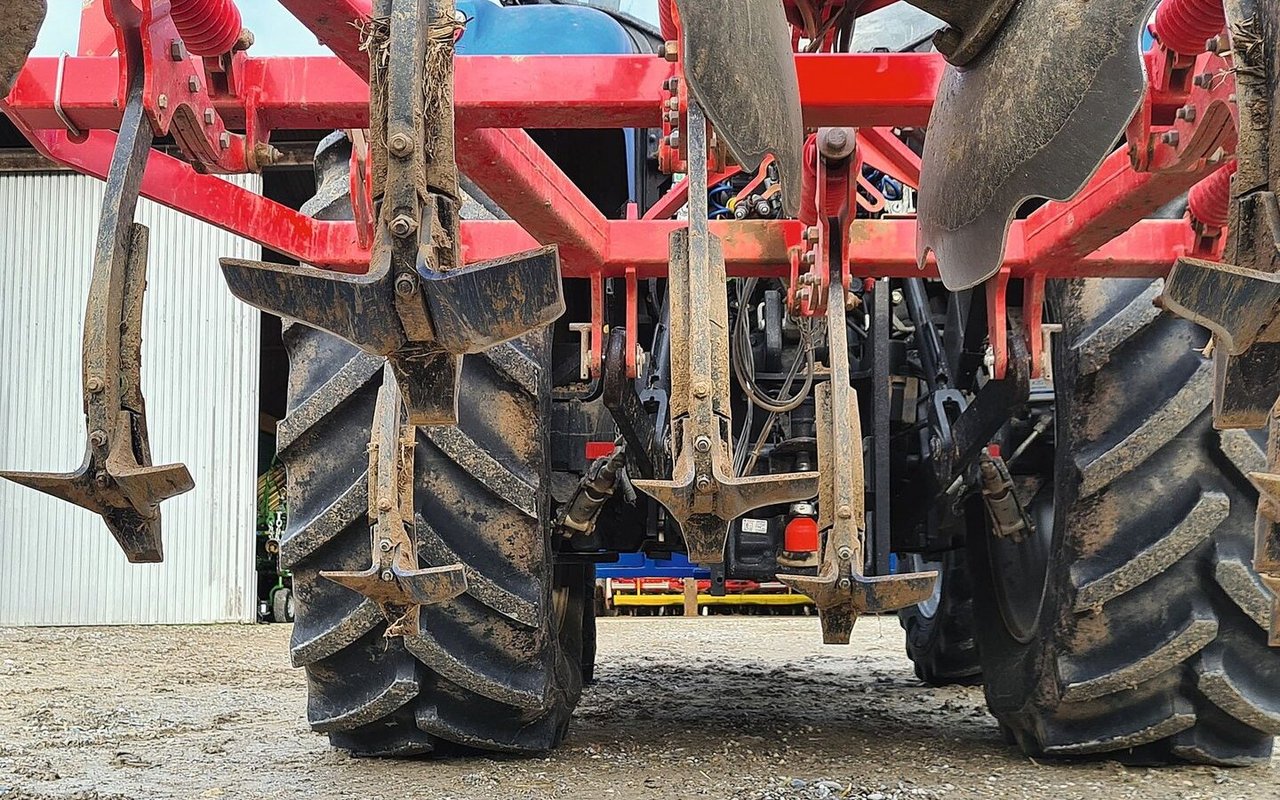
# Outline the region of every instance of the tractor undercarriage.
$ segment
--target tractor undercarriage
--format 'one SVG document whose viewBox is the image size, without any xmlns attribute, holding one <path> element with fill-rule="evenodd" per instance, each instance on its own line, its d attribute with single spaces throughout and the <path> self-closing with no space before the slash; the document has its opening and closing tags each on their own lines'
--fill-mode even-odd
<svg viewBox="0 0 1280 800">
<path fill-rule="evenodd" d="M 416 733 L 369 752 L 423 752 L 422 735 L 512 751 L 550 746 L 560 737 L 580 681 L 563 679 L 561 660 L 584 658 L 582 583 L 619 552 L 685 553 L 717 579 L 777 579 L 814 599 L 827 643 L 846 643 L 858 614 L 936 607 L 958 552 L 984 560 L 966 580 L 1009 633 L 1009 642 L 987 642 L 988 657 L 1024 665 L 1049 652 L 1057 672 L 1019 692 L 988 681 L 988 698 L 1002 725 L 1035 752 L 1093 752 L 1168 743 L 1166 754 L 1232 764 L 1257 755 L 1204 738 L 1199 706 L 1134 732 L 1061 731 L 1094 712 L 1060 708 L 1111 697 L 1117 708 L 1148 708 L 1146 683 L 1162 657 L 1205 635 L 1196 696 L 1233 709 L 1207 666 L 1216 646 L 1202 616 L 1125 671 L 1082 679 L 1094 655 L 1070 648 L 1104 606 L 1155 586 L 1163 572 L 1209 539 L 1180 526 L 1179 545 L 1141 543 L 1110 571 L 1078 576 L 1072 564 L 1106 551 L 1073 515 L 1120 491 L 1114 486 L 1198 417 L 1199 368 L 1148 421 L 1118 419 L 1085 431 L 1064 409 L 1083 419 L 1118 402 L 1100 398 L 1113 353 L 1148 342 L 1148 327 L 1164 308 L 1207 326 L 1213 332 L 1214 421 L 1222 427 L 1280 427 L 1280 11 L 1255 0 L 1162 0 L 1149 49 L 1138 48 L 1152 4 L 1146 0 L 910 2 L 940 18 L 934 52 L 846 52 L 858 17 L 893 3 L 842 0 L 661 1 L 660 55 L 455 55 L 471 21 L 448 0 L 281 0 L 335 56 L 256 58 L 231 0 L 130 0 L 86 4 L 80 55 L 29 59 L 0 108 L 42 154 L 111 185 L 100 231 L 84 339 L 84 397 L 89 439 L 84 467 L 71 476 L 3 475 L 101 513 L 131 561 L 160 560 L 160 501 L 192 486 L 183 466 L 151 466 L 139 383 L 146 229 L 130 223 L 139 195 L 258 242 L 302 266 L 223 260 L 232 294 L 326 338 L 331 356 L 359 349 L 327 380 L 378 383 L 357 517 L 369 533 L 360 564 L 347 560 L 314 571 L 371 605 L 407 655 L 485 700 L 519 709 L 541 731 L 533 742 L 444 724 L 440 700 L 380 708 Z M 426 497 L 444 497 L 443 468 L 414 466 L 425 440 L 496 495 L 504 496 L 547 534 L 527 540 L 524 565 L 543 596 L 511 605 L 471 552 L 439 545 Z M 499 687 L 453 665 L 442 666 L 430 623 L 475 600 L 527 626 L 555 607 L 558 648 L 538 689 Z M 349 131 L 330 147 L 350 172 L 343 212 L 308 216 L 215 176 L 269 168 L 272 133 L 318 127 Z M 549 147 L 555 133 L 623 131 L 640 150 L 626 203 L 570 179 L 573 146 Z M 1270 594 L 1266 619 L 1251 618 L 1280 643 L 1280 444 L 1272 436 L 1266 470 L 1248 476 L 1261 494 L 1256 527 L 1256 577 Z M 527 419 L 480 423 L 464 388 L 507 383 L 529 398 L 539 431 L 516 431 Z M 520 446 L 537 479 L 496 457 L 496 440 L 542 431 L 545 441 Z M 1279 694 L 1239 718 L 1251 733 L 1280 731 Z M 367 717 L 312 710 L 317 729 L 364 731 Z M 508 218 L 462 219 L 463 184 Z M 507 523 L 485 516 L 468 535 L 505 540 Z M 1123 279 L 1135 292 L 1100 295 L 1092 279 Z M 1188 520 L 1226 495 L 1204 486 Z M 151 149 L 153 137 L 171 136 L 181 157 Z M 1187 194 L 1187 214 L 1160 211 Z"/>
</svg>

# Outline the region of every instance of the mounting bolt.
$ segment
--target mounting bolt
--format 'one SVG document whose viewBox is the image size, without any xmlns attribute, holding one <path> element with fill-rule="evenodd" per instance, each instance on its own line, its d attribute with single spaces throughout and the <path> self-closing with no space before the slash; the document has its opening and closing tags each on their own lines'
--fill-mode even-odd
<svg viewBox="0 0 1280 800">
<path fill-rule="evenodd" d="M 1164 144 L 1175 147 L 1178 145 L 1180 139 L 1179 132 L 1170 130 L 1172 131 L 1167 131 L 1162 134 L 1161 140 Z"/>
<path fill-rule="evenodd" d="M 1220 36 L 1215 36 L 1206 40 L 1205 45 L 1205 50 L 1210 53 L 1217 54 L 1221 54 L 1225 52 L 1229 49 L 1229 42 Z"/>
<path fill-rule="evenodd" d="M 108 474 L 104 471 L 98 471 L 95 475 L 94 479 L 96 484 L 101 487 L 105 487 L 109 485 L 110 481 Z"/>
<path fill-rule="evenodd" d="M 386 498 L 380 498 L 377 503 L 378 510 L 384 512 L 390 511 L 392 507 L 392 503 L 390 499 Z"/>
<path fill-rule="evenodd" d="M 215 118 L 215 113 L 212 107 L 204 110 L 204 121 L 206 125 L 213 125 Z"/>
<path fill-rule="evenodd" d="M 672 97 L 667 100 L 666 105 L 667 109 L 673 111 L 679 111 L 679 97 Z"/>
<path fill-rule="evenodd" d="M 1199 88 L 1207 88 L 1211 87 L 1213 75 L 1210 72 L 1196 74 L 1193 78 L 1193 85 Z"/>
<path fill-rule="evenodd" d="M 166 109 L 168 105 L 168 98 L 166 94 L 162 93 L 158 95 L 157 104 L 160 109 Z"/>
<path fill-rule="evenodd" d="M 90 393 L 100 393 L 104 387 L 102 380 L 97 376 L 91 376 L 86 380 L 85 387 Z"/>
<path fill-rule="evenodd" d="M 709 392 L 709 388 L 705 382 L 699 381 L 693 385 L 693 392 L 694 396 L 700 399 L 708 396 Z"/>
<path fill-rule="evenodd" d="M 396 294 L 402 297 L 409 297 L 413 295 L 416 290 L 416 282 L 414 278 L 407 274 L 400 274 L 395 281 L 395 290 Z"/>
<path fill-rule="evenodd" d="M 402 238 L 409 236 L 417 229 L 417 224 L 411 217 L 406 214 L 400 214 L 393 219 L 389 226 L 392 233 L 396 236 Z"/>
<path fill-rule="evenodd" d="M 677 77 L 672 77 L 665 80 L 662 84 L 662 90 L 672 93 L 674 93 L 678 90 L 679 81 Z"/>
<path fill-rule="evenodd" d="M 186 51 L 183 42 L 179 39 L 172 39 L 169 45 L 169 53 L 172 60 L 178 62 L 183 61 L 186 57 Z"/>
<path fill-rule="evenodd" d="M 659 46 L 658 53 L 660 57 L 670 62 L 676 62 L 679 58 L 679 43 L 673 40 L 664 42 Z"/>
<path fill-rule="evenodd" d="M 403 133 L 396 133 L 389 138 L 388 145 L 391 152 L 397 156 L 404 157 L 410 154 L 412 144 L 410 138 Z"/>
<path fill-rule="evenodd" d="M 802 254 L 802 260 L 806 265 L 813 266 L 816 261 L 816 254 L 812 249 Z"/>
<path fill-rule="evenodd" d="M 952 27 L 945 27 L 937 32 L 933 39 L 933 43 L 937 50 L 945 56 L 949 55 L 959 48 L 962 40 L 962 36 L 958 30 Z"/>
<path fill-rule="evenodd" d="M 849 578 L 841 578 L 838 582 L 838 587 L 842 590 L 848 591 L 847 590 L 851 589 L 852 583 Z"/>
<path fill-rule="evenodd" d="M 847 560 L 851 559 L 852 555 L 852 549 L 848 546 L 841 546 L 838 550 L 838 557 L 842 560 Z"/>
<path fill-rule="evenodd" d="M 219 137 L 219 144 L 222 150 L 228 149 L 230 144 L 231 138 L 229 132 L 223 131 Z"/>
<path fill-rule="evenodd" d="M 674 131 L 667 137 L 666 141 L 669 147 L 673 149 L 678 149 L 680 145 L 680 134 L 678 130 Z"/>
<path fill-rule="evenodd" d="M 811 244 L 818 243 L 820 236 L 820 229 L 817 225 L 807 227 L 804 234 L 805 241 Z"/>
<path fill-rule="evenodd" d="M 252 47 L 255 42 L 255 36 L 248 28 L 242 29 L 238 38 L 232 49 L 235 53 L 245 51 Z"/>
<path fill-rule="evenodd" d="M 379 549 L 383 552 L 390 552 L 392 548 L 392 542 L 388 539 L 382 539 L 379 543 Z"/>
<path fill-rule="evenodd" d="M 389 582 L 393 581 L 394 577 L 393 572 L 389 569 L 382 571 L 380 576 L 381 580 L 385 582 Z"/>
<path fill-rule="evenodd" d="M 1177 119 L 1184 120 L 1188 122 L 1192 122 L 1196 119 L 1197 113 L 1197 108 L 1193 105 L 1186 105 L 1181 107 L 1176 111 L 1175 115 Z"/>
<path fill-rule="evenodd" d="M 852 511 L 849 505 L 840 505 L 837 510 L 837 516 L 841 519 L 850 519 L 852 516 Z"/>
<path fill-rule="evenodd" d="M 696 483 L 696 488 L 699 493 L 705 494 L 711 492 L 712 483 L 711 478 L 705 475 L 697 476 Z"/>
<path fill-rule="evenodd" d="M 695 450 L 700 453 L 706 453 L 710 451 L 711 447 L 711 442 L 708 436 L 699 436 L 695 441 Z"/>
<path fill-rule="evenodd" d="M 98 430 L 91 433 L 88 440 L 93 447 L 102 447 L 106 445 L 108 440 L 106 433 L 104 431 Z"/>
<path fill-rule="evenodd" d="M 188 89 L 190 93 L 196 93 L 199 89 L 199 83 L 198 79 L 194 76 L 189 76 L 187 83 Z"/>
</svg>

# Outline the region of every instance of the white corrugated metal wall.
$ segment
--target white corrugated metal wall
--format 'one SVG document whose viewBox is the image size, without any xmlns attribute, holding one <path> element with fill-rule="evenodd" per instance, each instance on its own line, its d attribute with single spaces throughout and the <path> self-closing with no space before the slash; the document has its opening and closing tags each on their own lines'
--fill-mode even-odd
<svg viewBox="0 0 1280 800">
<path fill-rule="evenodd" d="M 179 623 L 252 620 L 255 606 L 254 563 L 255 483 L 258 413 L 259 312 L 231 298 L 217 266 L 218 256 L 261 257 L 257 245 L 143 200 L 137 220 L 151 229 L 143 335 L 143 377 L 154 463 L 186 462 L 197 488 L 163 504 L 164 564 L 130 565 L 97 515 L 6 481 L 0 481 L 0 625 Z M 103 182 L 72 174 L 0 174 L 0 469 L 74 471 L 83 457 L 85 432 L 80 397 L 80 335 Z M 260 190 L 259 177 L 237 179 L 251 189 Z"/>
</svg>

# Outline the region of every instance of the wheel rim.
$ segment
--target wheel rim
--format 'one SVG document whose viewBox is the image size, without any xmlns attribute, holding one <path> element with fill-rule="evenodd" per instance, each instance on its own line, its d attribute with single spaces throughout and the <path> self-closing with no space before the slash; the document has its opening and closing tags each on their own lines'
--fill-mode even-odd
<svg viewBox="0 0 1280 800">
<path fill-rule="evenodd" d="M 918 613 L 924 618 L 933 618 L 936 614 L 940 605 L 942 592 L 942 581 L 944 580 L 943 563 L 938 561 L 928 561 L 918 554 L 910 554 L 909 561 L 911 571 L 918 572 L 937 571 L 938 577 L 934 583 L 930 597 L 916 605 Z"/>
<path fill-rule="evenodd" d="M 1052 481 L 1047 479 L 1029 504 L 1028 513 L 1035 529 L 1020 540 L 988 534 L 988 559 L 994 578 L 995 595 L 1000 614 L 1009 633 L 1019 642 L 1025 644 L 1033 637 L 1038 626 L 1047 586 L 1049 556 L 1054 524 L 1054 491 Z"/>
</svg>

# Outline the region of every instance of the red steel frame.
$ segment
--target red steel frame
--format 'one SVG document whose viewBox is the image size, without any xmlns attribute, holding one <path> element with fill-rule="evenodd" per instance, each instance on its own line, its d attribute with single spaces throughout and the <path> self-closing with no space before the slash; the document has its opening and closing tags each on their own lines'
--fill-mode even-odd
<svg viewBox="0 0 1280 800">
<path fill-rule="evenodd" d="M 660 88 L 676 67 L 656 56 L 476 56 L 457 59 L 456 110 L 459 167 L 506 210 L 513 221 L 463 223 L 464 258 L 491 259 L 541 243 L 559 243 L 566 277 L 585 278 L 660 276 L 667 270 L 667 235 L 679 222 L 660 218 L 606 219 L 522 129 L 660 127 Z M 1101 276 L 1153 277 L 1163 275 L 1177 257 L 1193 252 L 1199 240 L 1187 221 L 1143 219 L 1208 171 L 1204 163 L 1170 174 L 1135 171 L 1126 153 L 1114 154 L 1075 201 L 1048 204 L 1010 229 L 1003 275 L 1012 277 Z M 227 127 L 248 132 L 248 148 L 275 129 L 360 128 L 368 124 L 367 64 L 354 22 L 368 17 L 368 0 L 281 0 L 282 4 L 334 51 L 336 57 L 238 57 L 236 92 L 209 93 L 217 115 Z M 65 59 L 61 111 L 88 136 L 77 143 L 65 129 L 54 106 L 59 59 L 32 58 L 0 107 L 45 156 L 86 174 L 104 177 L 121 113 L 119 68 L 99 1 L 83 12 L 80 55 Z M 352 222 L 320 222 L 198 170 L 181 159 L 153 151 L 143 180 L 143 195 L 306 263 L 354 273 L 367 269 L 368 252 Z M 796 56 L 805 124 L 883 129 L 925 126 L 945 64 L 937 54 L 816 54 Z M 788 275 L 788 248 L 802 241 L 802 227 L 795 221 L 712 222 L 712 230 L 722 237 L 730 275 Z M 861 277 L 936 276 L 932 263 L 917 270 L 913 220 L 855 220 L 850 237 L 852 270 Z M 1147 56 L 1152 82 L 1146 105 L 1154 134 L 1170 129 L 1191 90 L 1189 80 L 1170 80 L 1161 54 Z M 909 185 L 915 182 L 914 166 L 881 129 L 866 137 Z M 678 195 L 656 207 L 647 217 L 665 216 L 681 204 Z"/>
</svg>

